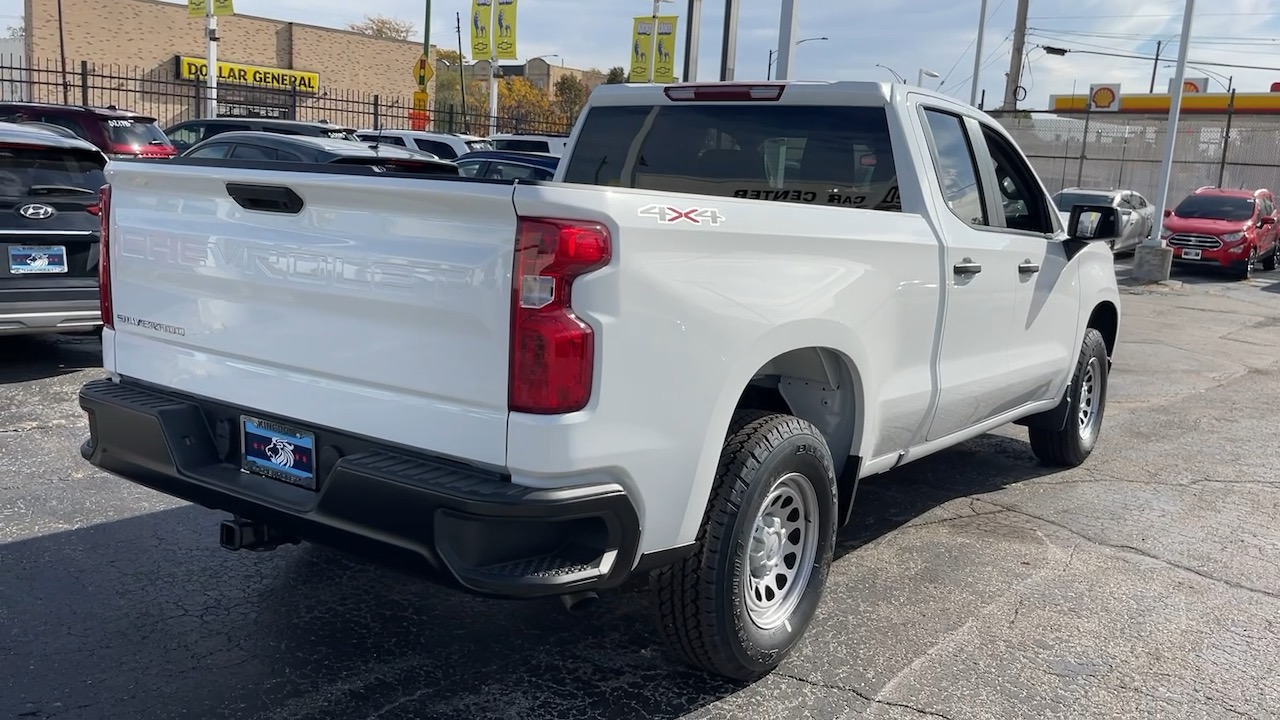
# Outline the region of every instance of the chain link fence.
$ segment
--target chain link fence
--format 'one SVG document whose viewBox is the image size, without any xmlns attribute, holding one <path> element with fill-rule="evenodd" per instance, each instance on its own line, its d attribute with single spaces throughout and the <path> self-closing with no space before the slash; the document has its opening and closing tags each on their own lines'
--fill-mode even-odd
<svg viewBox="0 0 1280 720">
<path fill-rule="evenodd" d="M 39 61 L 28 64 L 21 55 L 0 56 L 0 100 L 118 108 L 157 118 L 161 127 L 203 117 L 207 90 L 204 83 L 178 78 L 176 67 L 164 66 L 151 69 L 117 65 L 99 65 L 81 61 L 68 63 L 64 70 L 60 61 Z M 257 117 L 309 121 L 323 121 L 359 129 L 411 129 L 413 108 L 411 96 L 391 96 L 338 88 L 320 88 L 315 93 L 275 87 L 222 83 L 218 88 L 219 117 Z M 468 132 L 487 136 L 492 117 L 486 114 L 467 114 L 450 107 L 437 108 L 428 127 L 442 132 Z M 497 117 L 498 132 L 546 134 L 566 134 L 572 123 L 516 112 L 512 117 Z"/>
<path fill-rule="evenodd" d="M 1031 161 L 1051 193 L 1067 187 L 1122 188 L 1137 191 L 1154 202 L 1167 136 L 1167 115 L 1119 115 L 1112 113 L 1092 113 L 1073 116 L 1023 112 L 1010 114 L 991 113 L 1010 132 Z M 1201 117 L 1184 115 L 1180 119 L 1168 200 L 1174 203 L 1200 186 L 1277 189 L 1280 183 L 1280 118 L 1240 115 Z"/>
</svg>

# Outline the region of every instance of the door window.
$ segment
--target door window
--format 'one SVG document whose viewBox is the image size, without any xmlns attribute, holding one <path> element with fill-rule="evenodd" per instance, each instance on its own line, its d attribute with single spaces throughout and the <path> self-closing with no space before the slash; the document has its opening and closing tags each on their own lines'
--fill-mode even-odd
<svg viewBox="0 0 1280 720">
<path fill-rule="evenodd" d="M 1011 143 L 989 127 L 983 125 L 983 133 L 993 165 L 1005 215 L 1005 225 L 1010 229 L 1051 235 L 1055 230 L 1055 225 L 1046 200 L 1032 170 L 1021 157 Z"/>
<path fill-rule="evenodd" d="M 492 162 L 487 173 L 487 177 L 495 179 L 512 180 L 543 180 L 550 179 L 551 173 L 532 166 L 501 162 Z"/>
<path fill-rule="evenodd" d="M 210 138 L 222 133 L 240 131 L 248 131 L 252 129 L 248 124 L 217 122 L 215 123 L 210 123 L 205 126 L 204 139 Z"/>
<path fill-rule="evenodd" d="M 188 154 L 187 157 L 200 158 L 207 158 L 222 159 L 226 158 L 231 145 L 221 143 L 204 146 Z"/>
<path fill-rule="evenodd" d="M 250 145 L 238 144 L 230 155 L 231 159 L 257 161 L 269 161 L 277 159 L 277 153 L 273 149 Z"/>
<path fill-rule="evenodd" d="M 467 162 L 458 163 L 459 171 L 462 176 L 469 177 L 479 177 L 482 169 L 487 163 L 481 162 L 471 161 Z"/>
<path fill-rule="evenodd" d="M 167 135 L 172 143 L 179 149 L 185 149 L 193 146 L 202 140 L 204 126 L 200 124 L 192 124 L 172 129 Z"/>
<path fill-rule="evenodd" d="M 961 117 L 944 112 L 926 109 L 925 114 L 932 137 L 932 152 L 935 168 L 939 176 L 943 198 L 951 212 L 968 224 L 979 226 L 989 225 L 983 189 L 978 177 L 977 164 Z"/>
</svg>

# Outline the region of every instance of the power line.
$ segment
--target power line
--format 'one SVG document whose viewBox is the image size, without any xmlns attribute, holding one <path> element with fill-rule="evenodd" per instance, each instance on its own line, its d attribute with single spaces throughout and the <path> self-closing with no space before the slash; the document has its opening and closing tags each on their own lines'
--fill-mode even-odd
<svg viewBox="0 0 1280 720">
<path fill-rule="evenodd" d="M 1187 59 L 1186 65 L 1194 65 L 1240 69 L 1258 70 L 1280 72 L 1280 67 L 1260 66 L 1227 63 Z M 1090 50 L 1078 50 L 1063 48 L 1067 53 L 1093 55 L 1151 62 L 1158 60 L 1153 56 L 1149 56 Z M 1041 44 L 1040 49 L 1046 49 Z"/>
<path fill-rule="evenodd" d="M 1147 34 L 1131 33 L 1111 33 L 1065 29 L 1031 27 L 1028 32 L 1045 33 L 1056 35 L 1104 39 L 1149 41 L 1153 38 Z M 1206 36 L 1196 36 L 1194 40 L 1197 45 L 1210 44 L 1238 46 L 1275 46 L 1280 40 L 1262 38 L 1250 40 L 1242 39 L 1237 36 Z M 1166 46 L 1177 44 L 1177 40 L 1167 41 Z"/>
<path fill-rule="evenodd" d="M 1181 18 L 1183 13 L 1167 13 L 1163 14 L 1135 14 L 1105 15 L 1079 15 L 1033 16 L 1028 19 L 1034 20 L 1056 20 L 1079 19 L 1093 20 L 1106 19 L 1153 18 Z M 1238 12 L 1206 13 L 1196 12 L 1195 17 L 1251 17 L 1274 16 L 1275 12 Z"/>
<path fill-rule="evenodd" d="M 970 42 L 941 80 L 939 87 L 945 85 L 947 81 L 970 50 L 976 44 L 977 38 L 976 36 Z M 1007 0 L 1000 0 L 995 9 L 990 12 L 986 19 L 989 23 L 993 19 L 995 14 L 1001 9 Z"/>
<path fill-rule="evenodd" d="M 1092 43 L 1074 38 L 1059 37 L 1041 32 L 1029 32 L 1029 35 L 1051 41 L 1066 43 L 1102 50 L 1113 51 L 1118 51 L 1119 49 L 1110 45 L 1104 45 L 1096 43 Z M 1263 55 L 1280 57 L 1280 53 L 1273 52 L 1267 53 L 1256 51 L 1252 54 L 1259 55 Z M 1280 49 L 1280 45 L 1270 46 L 1276 49 Z M 1205 44 L 1197 41 L 1196 45 L 1201 45 Z M 1211 50 L 1214 48 L 1200 48 Z"/>
<path fill-rule="evenodd" d="M 1012 36 L 1012 32 L 1003 38 L 999 44 L 993 49 L 981 66 L 981 70 L 985 70 L 992 66 L 993 63 L 1001 59 L 998 56 L 1004 45 L 1010 41 Z M 972 79 L 973 75 L 971 74 L 962 79 L 945 88 L 940 87 L 939 92 L 946 90 L 954 91 L 959 86 L 966 84 Z"/>
</svg>

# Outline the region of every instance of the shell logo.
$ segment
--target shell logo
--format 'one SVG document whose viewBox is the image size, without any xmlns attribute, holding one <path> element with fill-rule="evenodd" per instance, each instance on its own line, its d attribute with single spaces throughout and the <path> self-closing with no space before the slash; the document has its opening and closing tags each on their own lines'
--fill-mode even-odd
<svg viewBox="0 0 1280 720">
<path fill-rule="evenodd" d="M 1196 93 L 1201 92 L 1201 89 L 1197 83 L 1193 81 L 1184 81 L 1183 86 L 1183 92 Z"/>
<path fill-rule="evenodd" d="M 1096 108 L 1101 109 L 1110 108 L 1115 102 L 1117 98 L 1116 94 L 1110 87 L 1102 87 L 1095 90 L 1091 98 L 1092 105 Z"/>
</svg>

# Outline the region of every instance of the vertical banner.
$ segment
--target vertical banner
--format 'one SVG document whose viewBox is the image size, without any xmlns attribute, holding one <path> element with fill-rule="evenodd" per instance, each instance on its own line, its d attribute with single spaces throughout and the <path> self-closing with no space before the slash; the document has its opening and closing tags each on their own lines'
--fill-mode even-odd
<svg viewBox="0 0 1280 720">
<path fill-rule="evenodd" d="M 675 74 L 678 16 L 659 16 L 657 20 L 655 48 L 651 60 L 653 67 L 653 82 L 661 84 L 670 84 L 676 82 L 676 72 Z"/>
<path fill-rule="evenodd" d="M 492 48 L 490 36 L 490 25 L 492 14 L 492 6 L 493 0 L 472 0 L 470 30 L 472 57 L 473 61 L 488 60 L 491 56 Z"/>
<path fill-rule="evenodd" d="M 649 16 L 634 17 L 633 28 L 632 50 L 629 81 L 633 83 L 640 83 L 649 82 L 651 65 L 650 54 L 653 49 L 653 18 Z"/>
<path fill-rule="evenodd" d="M 517 59 L 517 10 L 518 0 L 497 0 L 497 13 L 494 22 L 495 35 L 493 41 L 497 49 L 496 58 L 510 60 Z"/>
<path fill-rule="evenodd" d="M 225 16 L 234 15 L 233 0 L 187 0 L 189 16 L 195 18 L 201 18 L 206 17 L 209 5 L 211 2 L 213 7 L 212 14 L 215 16 Z"/>
</svg>

